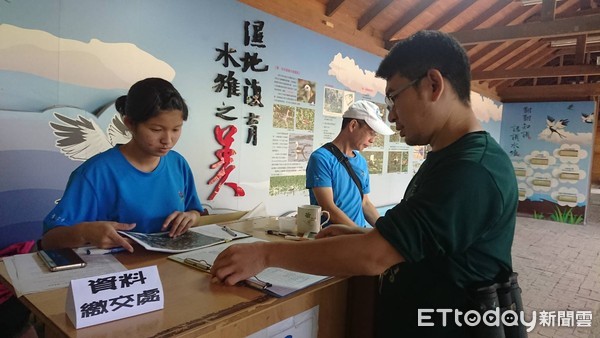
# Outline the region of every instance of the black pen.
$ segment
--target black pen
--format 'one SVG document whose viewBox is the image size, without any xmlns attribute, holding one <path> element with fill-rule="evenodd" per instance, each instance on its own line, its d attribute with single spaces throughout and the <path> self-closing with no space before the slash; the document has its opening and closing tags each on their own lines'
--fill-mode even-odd
<svg viewBox="0 0 600 338">
<path fill-rule="evenodd" d="M 282 237 L 290 235 L 289 233 L 286 233 L 274 230 L 267 230 L 266 233 L 270 235 L 282 236 Z"/>
<path fill-rule="evenodd" d="M 222 230 L 226 232 L 233 237 L 237 237 L 237 234 L 230 229 L 226 226 L 222 226 Z"/>
</svg>

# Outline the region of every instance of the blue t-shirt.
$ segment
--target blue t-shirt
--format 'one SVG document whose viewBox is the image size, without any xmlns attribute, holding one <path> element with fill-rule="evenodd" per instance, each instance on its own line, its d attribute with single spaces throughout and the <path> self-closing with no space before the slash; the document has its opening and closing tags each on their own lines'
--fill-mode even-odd
<svg viewBox="0 0 600 338">
<path fill-rule="evenodd" d="M 362 200 L 360 192 L 358 188 L 345 168 L 329 150 L 322 147 L 312 153 L 309 159 L 306 171 L 306 188 L 309 189 L 310 203 L 314 205 L 318 205 L 312 189 L 316 187 L 331 187 L 333 192 L 333 197 L 335 205 L 339 208 L 353 221 L 360 226 L 365 228 L 368 224 L 365 219 L 362 207 Z M 357 151 L 353 151 L 355 155 L 354 157 L 347 157 L 350 163 L 362 185 L 364 195 L 370 192 L 369 174 L 366 161 Z"/>
<path fill-rule="evenodd" d="M 202 212 L 203 208 L 198 198 L 192 173 L 186 160 L 175 151 L 170 151 L 160 159 L 159 165 L 152 172 L 146 173 L 135 168 L 127 161 L 117 146 L 89 159 L 72 172 L 61 200 L 44 220 L 44 232 L 59 226 L 71 226 L 82 222 L 99 221 L 112 221 L 138 224 L 132 231 L 148 233 L 160 231 L 165 218 L 175 211 L 185 211 L 196 210 Z"/>
</svg>

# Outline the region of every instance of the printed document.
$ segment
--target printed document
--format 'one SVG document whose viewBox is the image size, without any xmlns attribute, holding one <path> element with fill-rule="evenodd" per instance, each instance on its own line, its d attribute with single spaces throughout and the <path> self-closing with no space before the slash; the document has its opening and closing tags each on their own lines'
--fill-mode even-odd
<svg viewBox="0 0 600 338">
<path fill-rule="evenodd" d="M 268 268 L 257 274 L 258 280 L 270 284 L 264 288 L 265 292 L 277 297 L 282 297 L 312 285 L 320 281 L 331 278 L 327 276 L 321 276 L 291 271 L 279 268 Z M 241 243 L 249 243 L 263 240 L 251 237 L 201 249 L 177 254 L 169 256 L 168 258 L 184 264 L 186 258 L 191 258 L 197 261 L 203 261 L 212 266 L 218 254 L 231 245 Z M 251 279 L 252 283 L 256 283 L 256 279 Z"/>
</svg>

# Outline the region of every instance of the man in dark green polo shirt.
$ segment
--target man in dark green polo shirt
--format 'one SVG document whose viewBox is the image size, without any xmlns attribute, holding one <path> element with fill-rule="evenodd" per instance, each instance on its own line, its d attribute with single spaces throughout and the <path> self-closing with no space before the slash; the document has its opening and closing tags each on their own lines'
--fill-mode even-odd
<svg viewBox="0 0 600 338">
<path fill-rule="evenodd" d="M 511 249 L 515 226 L 518 194 L 514 170 L 508 157 L 493 138 L 483 130 L 472 110 L 470 102 L 470 68 L 467 55 L 458 42 L 449 35 L 435 31 L 421 31 L 395 45 L 379 66 L 377 75 L 387 81 L 386 99 L 390 112 L 388 117 L 409 145 L 430 145 L 431 151 L 410 183 L 402 201 L 377 220 L 375 229 L 363 230 L 341 226 L 330 226 L 318 234 L 319 240 L 296 243 L 281 242 L 234 245 L 219 255 L 212 270 L 215 280 L 232 285 L 272 266 L 315 274 L 343 276 L 360 275 L 381 275 L 380 296 L 376 317 L 377 337 L 469 337 L 468 327 L 455 322 L 455 313 L 472 308 L 466 291 L 472 284 L 495 280 L 499 275 L 512 269 Z"/>
</svg>

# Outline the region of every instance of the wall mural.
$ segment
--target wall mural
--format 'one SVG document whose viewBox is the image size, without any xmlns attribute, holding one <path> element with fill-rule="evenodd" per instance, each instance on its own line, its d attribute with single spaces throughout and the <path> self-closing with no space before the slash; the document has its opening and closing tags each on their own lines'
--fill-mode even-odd
<svg viewBox="0 0 600 338">
<path fill-rule="evenodd" d="M 502 146 L 511 156 L 518 181 L 519 191 L 519 204 L 518 211 L 520 215 L 574 224 L 584 224 L 589 191 L 594 128 L 594 102 L 556 102 L 552 103 L 508 103 L 504 105 L 504 115 L 502 127 Z"/>
<path fill-rule="evenodd" d="M 0 248 L 10 243 L 40 237 L 42 219 L 61 196 L 70 174 L 82 161 L 130 137 L 114 107 L 114 100 L 125 93 L 132 84 L 141 79 L 154 76 L 170 80 L 181 93 L 190 108 L 190 114 L 175 150 L 182 154 L 190 164 L 202 202 L 212 213 L 251 209 L 262 201 L 271 215 L 281 214 L 309 201 L 304 180 L 305 167 L 311 152 L 337 135 L 343 111 L 356 99 L 371 100 L 383 108 L 385 81 L 373 76 L 381 58 L 284 21 L 235 1 L 183 0 L 165 10 L 159 1 L 149 3 L 115 1 L 21 0 L 0 2 L 0 166 Z M 367 155 L 371 164 L 372 201 L 379 206 L 398 203 L 413 173 L 424 159 L 425 147 L 408 147 L 397 135 L 378 139 Z M 498 104 L 474 93 L 473 106 L 485 128 L 496 138 L 499 131 Z M 170 25 L 157 24 L 157 18 Z"/>
</svg>

